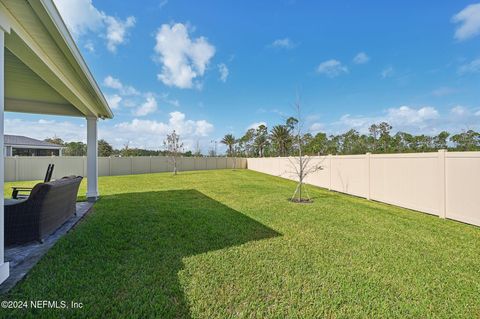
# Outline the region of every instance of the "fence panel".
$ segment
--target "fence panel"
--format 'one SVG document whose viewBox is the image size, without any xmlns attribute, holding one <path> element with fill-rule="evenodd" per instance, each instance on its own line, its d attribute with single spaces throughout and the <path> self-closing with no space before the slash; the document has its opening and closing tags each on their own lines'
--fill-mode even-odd
<svg viewBox="0 0 480 319">
<path fill-rule="evenodd" d="M 111 175 L 115 176 L 118 175 L 127 175 L 132 173 L 132 162 L 131 158 L 127 157 L 123 157 L 125 158 L 116 158 L 112 159 L 111 164 Z"/>
<path fill-rule="evenodd" d="M 151 171 L 151 158 L 149 157 L 131 157 L 132 165 L 132 169 L 130 174 L 143 174 L 150 173 Z"/>
<path fill-rule="evenodd" d="M 86 176 L 87 168 L 86 157 L 72 157 L 66 156 L 54 157 L 47 156 L 43 157 L 5 157 L 5 181 L 42 180 L 45 176 L 46 170 L 49 163 L 55 164 L 53 178 L 56 179 L 69 175 L 73 175 Z M 161 156 L 154 156 L 150 157 L 98 157 L 98 168 L 99 176 L 108 176 L 165 172 L 173 171 L 173 166 L 167 157 Z M 224 157 L 213 158 L 193 157 L 178 157 L 178 167 L 179 171 L 233 168 L 233 159 Z M 246 168 L 246 159 L 242 159 L 238 158 L 236 168 Z"/>
<path fill-rule="evenodd" d="M 439 200 L 441 195 L 438 191 L 439 176 L 438 169 L 438 153 L 420 153 L 418 154 L 403 154 L 371 155 L 371 179 L 370 198 L 375 200 L 408 208 L 432 214 L 439 215 Z"/>
<path fill-rule="evenodd" d="M 215 169 L 217 164 L 216 163 L 216 159 L 214 158 L 206 158 L 206 169 L 208 170 Z"/>
<path fill-rule="evenodd" d="M 196 157 L 195 159 L 194 166 L 195 170 L 206 170 L 207 168 L 207 159 L 202 157 Z"/>
<path fill-rule="evenodd" d="M 357 196 L 366 197 L 368 190 L 368 183 L 366 155 L 356 155 L 352 156 L 336 156 L 332 157 L 330 172 L 331 176 L 330 189 L 341 192 Z"/>
<path fill-rule="evenodd" d="M 86 161 L 86 157 L 76 157 L 70 156 L 72 157 L 59 158 L 61 157 L 51 157 L 49 162 L 55 165 L 52 177 L 55 179 L 62 178 L 60 177 L 71 175 L 83 176 L 85 173 L 83 169 L 84 164 Z M 46 171 L 48 164 L 42 170 Z"/>
<path fill-rule="evenodd" d="M 165 157 L 154 156 L 156 157 L 151 157 L 151 171 L 152 173 L 165 172 L 169 170 L 169 169 L 168 159 Z"/>
<path fill-rule="evenodd" d="M 446 217 L 449 218 L 477 225 L 480 225 L 480 198 L 479 194 L 480 184 L 480 152 L 446 152 L 446 163 L 445 167 L 446 173 Z"/>
<path fill-rule="evenodd" d="M 315 172 L 306 178 L 307 183 L 345 193 L 379 201 L 480 226 L 480 197 L 477 192 L 480 187 L 480 152 L 450 152 L 441 151 L 429 153 L 360 155 L 312 157 L 311 162 L 320 165 L 323 169 Z M 291 162 L 298 164 L 295 159 L 290 158 L 247 158 L 249 169 L 284 178 L 298 180 L 297 175 L 290 173 L 294 170 Z"/>
<path fill-rule="evenodd" d="M 111 174 L 111 162 L 109 157 L 99 157 L 98 160 L 98 172 L 99 176 L 110 176 Z"/>
<path fill-rule="evenodd" d="M 330 179 L 329 181 L 330 176 L 329 172 L 330 168 L 330 164 L 329 157 L 325 156 L 320 157 L 316 157 L 312 158 L 309 166 L 313 168 L 314 167 L 319 168 L 310 174 L 306 178 L 306 183 L 326 188 L 330 188 Z"/>
<path fill-rule="evenodd" d="M 179 170 L 182 171 L 190 171 L 195 170 L 195 158 L 191 157 L 184 157 L 180 159 L 179 164 Z"/>
<path fill-rule="evenodd" d="M 6 157 L 5 160 L 5 165 L 4 174 L 5 181 L 15 181 L 17 173 L 16 174 L 17 167 L 16 158 L 14 157 Z"/>
</svg>

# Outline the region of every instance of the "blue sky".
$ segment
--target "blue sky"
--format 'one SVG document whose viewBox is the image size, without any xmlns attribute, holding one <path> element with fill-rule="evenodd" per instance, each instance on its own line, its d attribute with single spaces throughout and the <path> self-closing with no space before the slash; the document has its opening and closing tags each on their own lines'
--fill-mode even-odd
<svg viewBox="0 0 480 319">
<path fill-rule="evenodd" d="M 480 128 L 480 3 L 469 1 L 314 1 L 288 0 L 280 1 L 209 1 L 199 2 L 176 0 L 115 1 L 111 0 L 54 0 L 94 75 L 111 104 L 116 118 L 100 122 L 99 135 L 119 148 L 127 143 L 132 147 L 161 148 L 165 134 L 174 128 L 180 133 L 189 149 L 198 142 L 205 151 L 227 132 L 240 137 L 247 128 L 260 122 L 270 126 L 284 121 L 284 117 L 293 113 L 292 106 L 298 92 L 308 129 L 313 133 L 320 131 L 338 133 L 354 128 L 364 133 L 371 123 L 386 120 L 394 126 L 394 130 L 406 130 L 416 133 L 434 134 L 442 130 L 454 132 Z M 42 138 L 55 135 L 68 140 L 85 140 L 84 120 L 78 119 L 9 113 L 6 117 L 6 133 L 21 133 L 28 124 L 31 137 Z"/>
</svg>

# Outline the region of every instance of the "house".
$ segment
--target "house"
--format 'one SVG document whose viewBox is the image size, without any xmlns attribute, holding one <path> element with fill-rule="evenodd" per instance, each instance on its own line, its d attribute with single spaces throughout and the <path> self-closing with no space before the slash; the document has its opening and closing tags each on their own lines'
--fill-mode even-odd
<svg viewBox="0 0 480 319">
<path fill-rule="evenodd" d="M 39 140 L 24 136 L 12 135 L 8 135 L 4 134 L 4 155 L 7 156 L 61 156 L 63 147 L 59 145 Z"/>
<path fill-rule="evenodd" d="M 98 197 L 98 151 L 97 124 L 99 119 L 108 119 L 113 117 L 113 113 L 81 54 L 52 0 L 0 0 L 0 149 L 4 149 L 4 112 L 17 112 L 69 116 L 80 117 L 86 120 L 87 142 L 87 199 L 94 202 Z M 4 193 L 0 191 L 0 284 L 9 276 L 9 263 L 4 261 Z M 4 156 L 0 156 L 0 189 L 4 188 Z"/>
</svg>

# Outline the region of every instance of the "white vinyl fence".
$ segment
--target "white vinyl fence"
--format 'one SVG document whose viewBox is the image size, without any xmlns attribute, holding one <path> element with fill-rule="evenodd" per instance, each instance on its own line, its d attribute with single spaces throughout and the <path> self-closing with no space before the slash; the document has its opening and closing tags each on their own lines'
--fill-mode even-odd
<svg viewBox="0 0 480 319">
<path fill-rule="evenodd" d="M 323 169 L 311 174 L 307 179 L 307 183 L 336 191 L 382 202 L 480 226 L 480 152 L 447 152 L 442 150 L 432 153 L 392 154 L 375 154 L 315 157 L 310 161 L 311 165 L 317 164 L 321 165 Z M 290 179 L 295 179 L 291 162 L 288 158 L 248 158 L 248 169 Z"/>
<path fill-rule="evenodd" d="M 324 168 L 312 174 L 306 179 L 307 183 L 336 191 L 391 204 L 480 226 L 480 152 L 450 152 L 441 151 L 431 153 L 356 155 L 313 157 L 311 164 L 319 164 Z M 86 176 L 86 157 L 60 157 L 5 157 L 5 181 L 43 180 L 48 163 L 55 163 L 54 178 L 70 175 Z M 165 172 L 172 171 L 172 166 L 167 157 L 101 157 L 98 162 L 99 176 L 105 176 Z M 236 169 L 245 168 L 294 180 L 293 168 L 288 158 L 236 158 Z M 223 157 L 181 157 L 178 163 L 179 171 L 218 169 L 233 168 L 234 159 Z"/>
<path fill-rule="evenodd" d="M 5 157 L 5 181 L 41 180 L 44 178 L 47 167 L 49 163 L 55 164 L 53 178 L 58 178 L 69 175 L 73 175 L 86 176 L 87 162 L 87 157 L 74 157 L 63 156 L 59 157 Z M 173 171 L 173 167 L 168 158 L 161 156 L 153 156 L 151 157 L 100 157 L 98 160 L 98 168 L 99 176 L 108 176 L 152 173 Z M 182 157 L 178 159 L 177 166 L 180 171 L 205 170 L 214 169 L 225 169 L 234 167 L 234 160 L 236 160 L 235 168 L 246 168 L 246 159 L 242 158 L 237 159 L 222 157 Z"/>
</svg>

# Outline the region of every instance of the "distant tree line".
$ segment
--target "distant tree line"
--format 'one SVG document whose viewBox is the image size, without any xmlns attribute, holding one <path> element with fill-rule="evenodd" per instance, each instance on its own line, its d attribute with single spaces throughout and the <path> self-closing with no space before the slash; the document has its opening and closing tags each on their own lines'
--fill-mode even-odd
<svg viewBox="0 0 480 319">
<path fill-rule="evenodd" d="M 127 143 L 122 149 L 116 149 L 106 141 L 103 139 L 98 140 L 98 141 L 98 155 L 101 157 L 117 156 L 121 157 L 140 156 L 165 156 L 168 152 L 164 150 L 152 150 L 137 148 L 130 148 Z M 87 156 L 87 145 L 82 142 L 65 142 L 60 138 L 54 137 L 45 139 L 46 142 L 48 142 L 63 146 L 63 155 L 68 156 Z M 188 157 L 189 156 L 195 156 L 190 150 L 186 152 L 181 152 L 180 155 Z M 198 156 L 202 154 L 196 154 Z"/>
<path fill-rule="evenodd" d="M 382 122 L 370 125 L 368 134 L 361 134 L 353 129 L 338 135 L 328 135 L 324 133 L 318 133 L 314 135 L 307 133 L 302 136 L 303 151 L 304 155 L 341 155 L 373 153 L 393 153 L 430 152 L 445 149 L 453 151 L 480 151 L 480 133 L 470 130 L 452 135 L 445 130 L 434 136 L 422 134 L 416 135 L 405 132 L 398 132 L 392 135 L 392 126 L 388 123 Z M 298 121 L 291 116 L 284 124 L 273 126 L 270 130 L 264 125 L 249 129 L 243 136 L 237 139 L 231 134 L 225 135 L 221 142 L 227 146 L 227 155 L 231 156 L 252 157 L 289 156 L 297 153 L 295 146 L 293 128 Z"/>
</svg>

